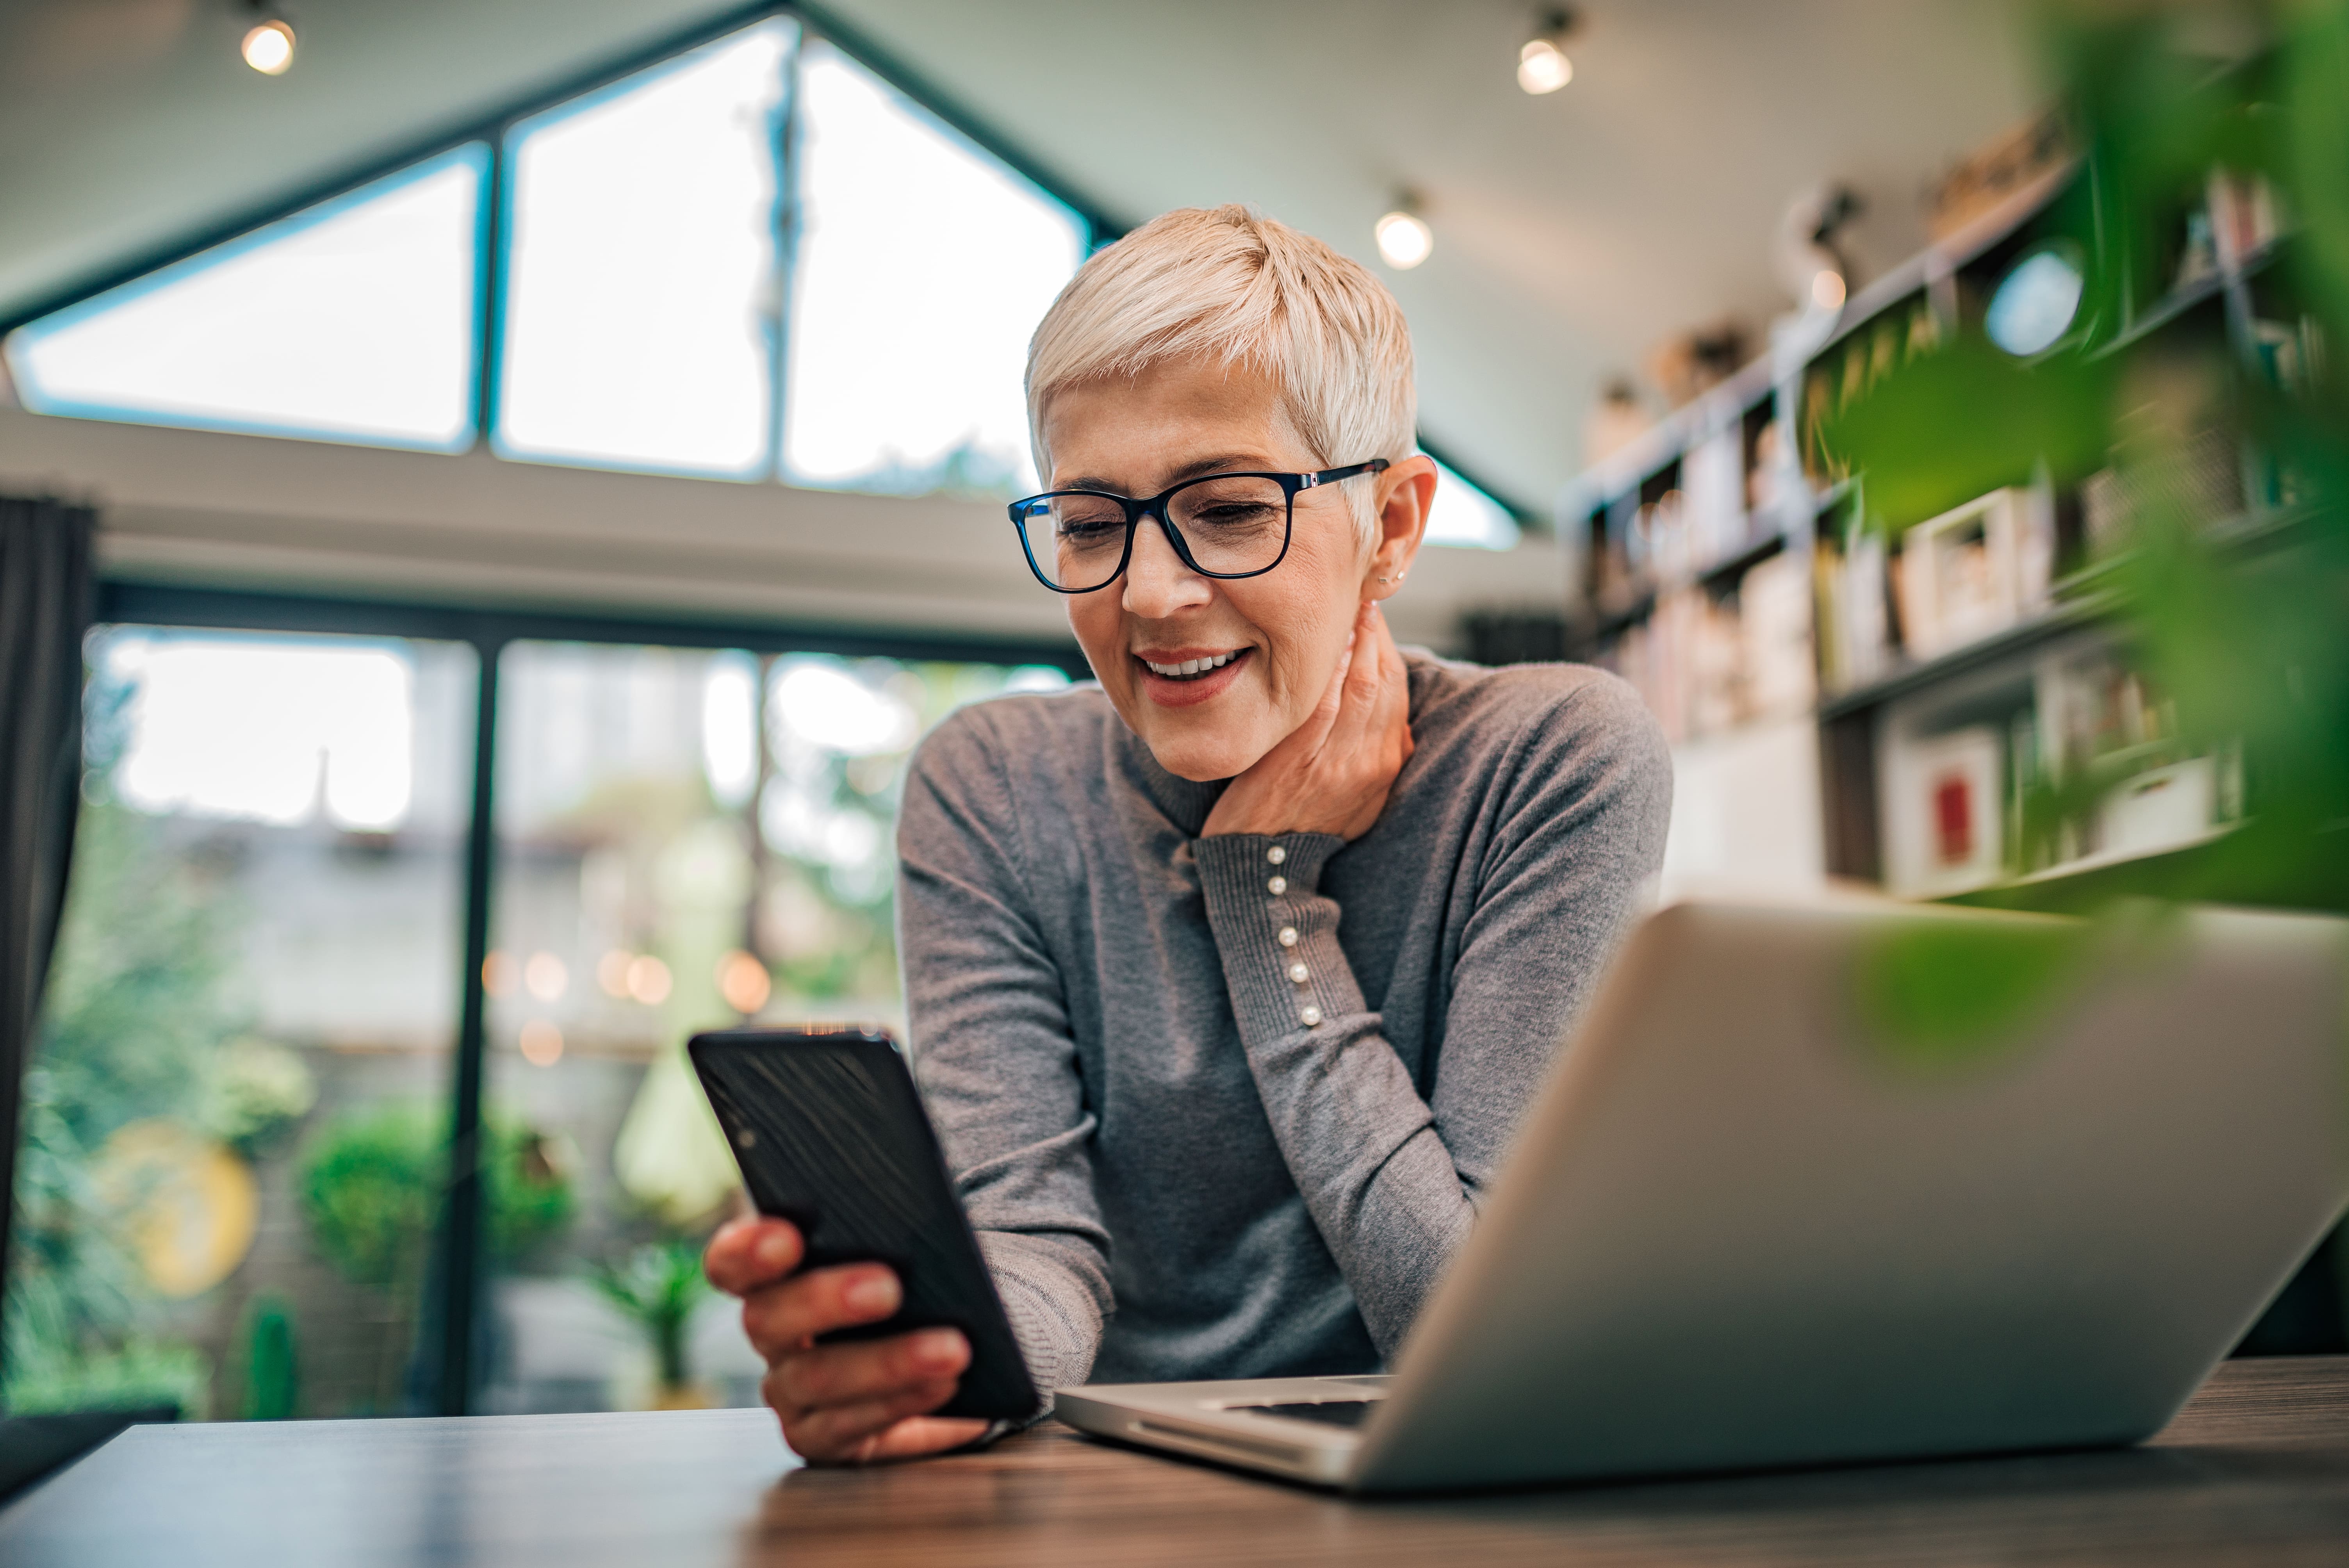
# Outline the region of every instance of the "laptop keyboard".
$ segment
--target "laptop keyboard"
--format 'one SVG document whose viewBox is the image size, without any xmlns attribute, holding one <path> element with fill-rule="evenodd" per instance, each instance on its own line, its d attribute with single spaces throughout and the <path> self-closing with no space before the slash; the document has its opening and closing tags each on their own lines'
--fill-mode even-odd
<svg viewBox="0 0 2349 1568">
<path fill-rule="evenodd" d="M 1350 1428 L 1359 1427 L 1365 1422 L 1379 1401 L 1357 1399 L 1231 1406 L 1227 1408 Z"/>
</svg>

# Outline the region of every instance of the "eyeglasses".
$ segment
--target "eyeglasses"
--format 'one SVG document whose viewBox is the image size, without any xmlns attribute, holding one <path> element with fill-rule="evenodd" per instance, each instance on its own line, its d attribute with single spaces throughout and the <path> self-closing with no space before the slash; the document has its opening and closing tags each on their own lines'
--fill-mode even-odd
<svg viewBox="0 0 2349 1568">
<path fill-rule="evenodd" d="M 1009 510 L 1032 572 L 1046 587 L 1067 595 L 1095 591 L 1115 581 L 1128 567 L 1136 530 L 1144 518 L 1155 519 L 1183 564 L 1198 574 L 1219 579 L 1245 578 L 1269 572 L 1284 559 L 1289 543 L 1295 499 L 1299 491 L 1386 469 L 1388 459 L 1374 460 L 1309 473 L 1216 473 L 1185 481 L 1152 498 L 1138 500 L 1103 491 L 1077 490 L 1046 492 L 1011 503 Z"/>
</svg>

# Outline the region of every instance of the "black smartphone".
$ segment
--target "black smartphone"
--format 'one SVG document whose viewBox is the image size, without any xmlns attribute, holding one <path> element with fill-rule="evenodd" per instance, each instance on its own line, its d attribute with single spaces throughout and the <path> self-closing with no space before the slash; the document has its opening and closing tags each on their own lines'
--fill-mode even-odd
<svg viewBox="0 0 2349 1568">
<path fill-rule="evenodd" d="M 962 1330 L 972 1352 L 956 1395 L 936 1415 L 1016 1420 L 1034 1414 L 1042 1403 L 1027 1370 L 969 1222 L 955 1195 L 941 1150 L 907 1065 L 888 1032 L 858 1026 L 801 1027 L 746 1026 L 702 1033 L 689 1039 L 688 1054 L 759 1212 L 790 1221 L 803 1235 L 808 1267 L 878 1261 L 895 1269 L 904 1291 L 903 1305 L 892 1318 L 825 1336 L 825 1340 L 870 1338 L 945 1325 Z"/>
</svg>

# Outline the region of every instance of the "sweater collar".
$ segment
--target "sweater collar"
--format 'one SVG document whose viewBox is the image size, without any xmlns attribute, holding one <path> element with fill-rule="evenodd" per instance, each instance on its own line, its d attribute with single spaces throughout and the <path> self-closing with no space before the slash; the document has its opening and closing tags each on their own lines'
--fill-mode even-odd
<svg viewBox="0 0 2349 1568">
<path fill-rule="evenodd" d="M 1188 838 L 1195 838 L 1229 780 L 1193 781 L 1173 774 L 1159 763 L 1148 747 L 1122 719 L 1117 720 L 1117 744 L 1128 775 L 1165 817 Z"/>
</svg>

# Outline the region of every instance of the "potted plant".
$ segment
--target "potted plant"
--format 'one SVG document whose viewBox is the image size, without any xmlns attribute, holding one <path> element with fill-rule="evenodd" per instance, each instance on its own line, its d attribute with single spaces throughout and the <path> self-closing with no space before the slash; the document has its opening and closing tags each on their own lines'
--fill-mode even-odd
<svg viewBox="0 0 2349 1568">
<path fill-rule="evenodd" d="M 699 1245 L 687 1237 L 641 1245 L 617 1259 L 603 1262 L 591 1272 L 590 1280 L 599 1294 L 645 1335 L 656 1361 L 655 1409 L 708 1408 L 716 1402 L 709 1385 L 694 1380 L 690 1366 L 689 1329 L 695 1309 L 710 1290 L 702 1274 Z"/>
</svg>

